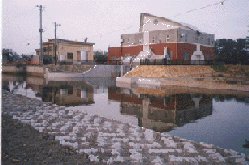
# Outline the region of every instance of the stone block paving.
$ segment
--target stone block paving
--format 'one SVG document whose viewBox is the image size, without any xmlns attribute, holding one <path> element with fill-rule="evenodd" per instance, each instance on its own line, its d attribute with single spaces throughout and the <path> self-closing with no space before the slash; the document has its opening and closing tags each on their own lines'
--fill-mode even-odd
<svg viewBox="0 0 249 165">
<path fill-rule="evenodd" d="M 25 96 L 16 95 L 3 91 L 2 94 L 2 113 L 13 116 L 13 119 L 17 119 L 23 123 L 27 123 L 40 132 L 47 133 L 55 136 L 55 140 L 59 140 L 61 145 L 69 146 L 73 148 L 79 153 L 84 153 L 88 154 L 90 161 L 99 164 L 184 164 L 249 164 L 247 155 L 229 149 L 222 149 L 211 144 L 199 143 L 174 136 L 171 136 L 167 133 L 158 133 L 148 129 L 129 124 L 97 116 L 98 115 L 89 115 L 80 111 L 82 110 L 72 110 L 62 107 L 42 102 L 38 100 L 24 97 Z"/>
</svg>

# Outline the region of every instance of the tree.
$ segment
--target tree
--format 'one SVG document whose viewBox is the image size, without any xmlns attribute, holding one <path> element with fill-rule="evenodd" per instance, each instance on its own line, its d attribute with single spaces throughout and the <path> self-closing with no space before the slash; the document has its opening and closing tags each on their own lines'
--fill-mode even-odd
<svg viewBox="0 0 249 165">
<path fill-rule="evenodd" d="M 227 40 L 223 39 L 216 43 L 215 50 L 215 52 L 217 56 L 215 60 L 219 62 L 224 62 L 227 64 L 245 64 L 249 62 L 248 56 L 248 52 L 247 52 L 245 47 L 246 47 L 245 41 L 247 40 L 243 39 L 238 39 L 237 42 L 233 40 Z"/>
<path fill-rule="evenodd" d="M 94 54 L 94 60 L 97 61 L 106 62 L 108 59 L 108 52 L 104 51 L 105 52 L 101 51 L 95 51 Z"/>
</svg>

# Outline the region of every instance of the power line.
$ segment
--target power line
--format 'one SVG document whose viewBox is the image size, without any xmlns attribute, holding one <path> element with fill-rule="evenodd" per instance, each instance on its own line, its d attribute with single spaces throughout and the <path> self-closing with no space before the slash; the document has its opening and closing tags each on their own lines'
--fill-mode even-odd
<svg viewBox="0 0 249 165">
<path fill-rule="evenodd" d="M 173 17 L 177 17 L 183 14 L 184 14 L 188 13 L 186 14 L 193 12 L 197 10 L 201 10 L 212 6 L 219 5 L 224 5 L 224 2 L 228 0 L 225 0 L 212 4 L 207 5 L 200 8 L 197 8 L 189 10 L 183 13 L 178 13 L 177 15 L 171 17 Z M 104 33 L 102 33 L 89 38 L 87 39 L 91 39 L 96 37 L 100 37 L 100 38 L 104 35 L 111 34 L 115 32 L 122 31 L 132 28 L 134 26 L 129 26 L 129 27 L 121 29 L 122 30 L 117 30 L 111 31 L 107 33 L 102 34 Z M 170 17 L 168 17 L 168 18 L 172 18 Z"/>
</svg>

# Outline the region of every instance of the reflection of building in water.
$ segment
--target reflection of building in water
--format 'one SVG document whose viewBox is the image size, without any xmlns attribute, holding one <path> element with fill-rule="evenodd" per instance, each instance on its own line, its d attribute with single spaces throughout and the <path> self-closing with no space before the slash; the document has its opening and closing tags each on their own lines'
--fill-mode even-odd
<svg viewBox="0 0 249 165">
<path fill-rule="evenodd" d="M 208 115 L 212 115 L 212 96 L 208 95 L 185 94 L 165 95 L 164 97 L 160 96 L 150 95 L 142 95 L 144 94 L 137 95 L 132 92 L 133 91 L 128 89 L 114 88 L 109 88 L 108 92 L 108 96 L 109 100 L 121 101 L 121 114 L 134 115 L 138 118 L 139 122 L 139 126 L 149 128 L 159 132 L 166 131 L 170 131 L 174 127 L 178 126 L 182 126 L 186 123 L 192 122 Z"/>
<path fill-rule="evenodd" d="M 190 94 L 192 95 L 189 95 L 189 101 L 193 100 L 194 106 L 190 107 L 187 109 L 178 109 L 177 112 L 176 120 L 177 126 L 182 126 L 186 123 L 190 123 L 195 121 L 196 120 L 200 119 L 209 115 L 212 115 L 212 96 L 208 95 L 203 95 L 197 94 L 199 95 L 194 94 Z M 186 96 L 185 94 L 184 96 Z M 186 99 L 185 101 L 187 101 Z"/>
<path fill-rule="evenodd" d="M 24 84 L 25 79 L 23 77 L 7 74 L 2 74 L 2 89 L 4 89 L 10 92 L 12 92 L 17 89 L 20 88 L 24 88 L 26 87 L 26 83 Z"/>
<path fill-rule="evenodd" d="M 46 82 L 46 81 L 47 80 L 42 77 L 25 77 L 15 76 L 4 74 L 2 78 L 2 85 L 3 83 L 2 89 L 5 89 L 13 93 L 20 94 L 24 95 L 25 96 L 34 98 L 35 97 L 41 98 L 44 102 L 51 102 L 58 105 L 65 106 L 72 106 L 93 104 L 94 102 L 94 90 L 92 86 L 88 84 L 83 81 L 50 81 Z M 101 89 L 102 91 L 105 89 Z"/>
<path fill-rule="evenodd" d="M 45 102 L 51 102 L 58 105 L 65 106 L 74 106 L 81 105 L 85 104 L 86 105 L 94 103 L 94 99 L 93 95 L 94 95 L 93 91 L 94 91 L 92 86 L 87 84 L 84 82 L 68 82 L 64 81 L 66 82 L 49 82 L 47 86 L 43 86 L 42 89 L 42 100 Z"/>
</svg>

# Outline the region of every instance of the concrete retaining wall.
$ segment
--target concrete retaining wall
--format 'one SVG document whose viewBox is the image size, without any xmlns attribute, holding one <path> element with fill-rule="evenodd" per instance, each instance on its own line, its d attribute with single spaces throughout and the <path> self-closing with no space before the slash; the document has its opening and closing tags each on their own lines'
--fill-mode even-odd
<svg viewBox="0 0 249 165">
<path fill-rule="evenodd" d="M 36 66 L 32 65 L 27 65 L 26 68 L 26 73 L 30 75 L 43 76 L 45 74 L 45 70 L 43 66 L 35 65 Z"/>
<path fill-rule="evenodd" d="M 43 66 L 35 65 L 2 65 L 2 72 L 5 73 L 22 73 L 32 75 L 39 76 L 43 76 L 45 72 L 44 73 L 44 68 Z"/>
<path fill-rule="evenodd" d="M 2 65 L 2 72 L 5 73 L 21 73 L 25 72 L 24 68 L 22 67 L 18 67 L 15 65 Z"/>
</svg>

